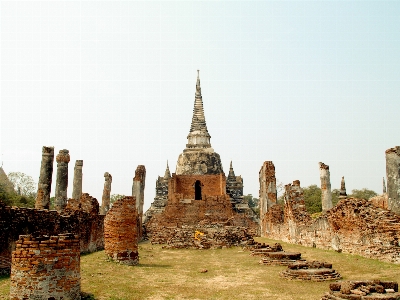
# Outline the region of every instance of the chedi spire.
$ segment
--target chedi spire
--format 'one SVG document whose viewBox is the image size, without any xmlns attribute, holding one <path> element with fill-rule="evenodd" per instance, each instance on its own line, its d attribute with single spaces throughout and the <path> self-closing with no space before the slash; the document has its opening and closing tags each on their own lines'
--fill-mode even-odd
<svg viewBox="0 0 400 300">
<path fill-rule="evenodd" d="M 192 120 L 190 131 L 188 137 L 187 135 L 188 141 L 187 148 L 211 148 L 210 139 L 211 137 L 208 132 L 205 119 L 201 91 L 199 73 L 197 69 L 198 73 L 196 85 L 195 99 Z"/>
</svg>

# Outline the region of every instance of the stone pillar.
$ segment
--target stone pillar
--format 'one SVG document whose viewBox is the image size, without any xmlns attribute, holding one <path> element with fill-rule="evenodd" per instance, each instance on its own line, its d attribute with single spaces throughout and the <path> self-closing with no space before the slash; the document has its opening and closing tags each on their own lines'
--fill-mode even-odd
<svg viewBox="0 0 400 300">
<path fill-rule="evenodd" d="M 112 176 L 107 172 L 105 172 L 104 175 L 105 180 L 104 185 L 102 199 L 102 203 L 100 211 L 101 214 L 106 214 L 110 208 L 110 196 L 111 192 Z"/>
<path fill-rule="evenodd" d="M 132 196 L 136 198 L 136 206 L 139 218 L 138 230 L 139 238 L 140 240 L 142 236 L 142 221 L 143 215 L 144 197 L 145 181 L 146 173 L 146 169 L 144 165 L 138 165 L 136 170 L 135 173 L 135 177 L 133 178 L 132 191 Z"/>
<path fill-rule="evenodd" d="M 73 187 L 72 198 L 75 199 L 79 200 L 82 194 L 82 174 L 83 160 L 76 160 L 74 170 Z"/>
<path fill-rule="evenodd" d="M 104 221 L 104 247 L 106 255 L 111 259 L 120 263 L 130 265 L 136 265 L 139 263 L 138 244 L 138 213 L 136 207 L 135 198 L 130 196 L 125 196 L 125 197 L 116 201 L 106 215 Z"/>
<path fill-rule="evenodd" d="M 330 177 L 329 166 L 321 162 L 319 162 L 320 171 L 321 189 L 321 191 L 322 211 L 325 212 L 333 207 L 332 202 L 331 185 L 330 181 Z"/>
<path fill-rule="evenodd" d="M 65 149 L 59 151 L 59 154 L 56 156 L 57 166 L 56 189 L 55 194 L 55 208 L 59 213 L 64 209 L 67 204 L 67 200 L 68 200 L 67 196 L 68 180 L 68 165 L 70 158 L 69 151 Z"/>
<path fill-rule="evenodd" d="M 400 214 L 400 146 L 395 146 L 397 147 L 391 148 L 386 150 L 385 155 L 386 153 L 386 170 L 387 184 L 388 204 L 388 208 L 397 214 Z"/>
<path fill-rule="evenodd" d="M 342 199 L 347 197 L 346 189 L 345 184 L 344 176 L 342 176 L 341 185 L 341 187 L 339 195 L 339 199 Z"/>
<path fill-rule="evenodd" d="M 42 157 L 38 187 L 37 195 L 35 203 L 35 209 L 49 209 L 52 178 L 53 171 L 54 153 L 54 147 L 50 147 L 42 146 Z"/>
<path fill-rule="evenodd" d="M 79 236 L 67 233 L 49 237 L 34 237 L 31 235 L 20 235 L 18 241 L 16 241 L 16 248 L 12 253 L 12 263 L 10 281 L 10 299 L 16 300 L 21 299 L 81 299 L 80 294 L 80 245 Z"/>
<path fill-rule="evenodd" d="M 383 176 L 383 193 L 384 195 L 387 191 L 386 186 L 385 179 Z"/>
<path fill-rule="evenodd" d="M 263 221 L 265 215 L 270 208 L 277 203 L 277 191 L 276 186 L 275 167 L 272 161 L 265 161 L 262 166 L 259 172 L 259 182 L 260 186 L 259 193 L 260 220 L 261 228 L 261 236 L 265 236 L 266 230 L 266 225 Z"/>
</svg>

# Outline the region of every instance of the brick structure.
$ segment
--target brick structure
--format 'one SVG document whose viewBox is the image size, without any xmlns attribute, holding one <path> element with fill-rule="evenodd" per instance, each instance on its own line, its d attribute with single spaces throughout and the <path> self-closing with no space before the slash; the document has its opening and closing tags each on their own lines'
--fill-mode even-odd
<svg viewBox="0 0 400 300">
<path fill-rule="evenodd" d="M 116 201 L 108 212 L 105 218 L 104 223 L 105 252 L 109 258 L 120 263 L 130 265 L 136 265 L 139 263 L 138 244 L 138 227 L 139 219 L 135 197 L 127 196 Z"/>
<path fill-rule="evenodd" d="M 55 191 L 55 208 L 59 213 L 64 209 L 67 204 L 68 173 L 68 165 L 70 158 L 69 151 L 65 149 L 59 151 L 59 153 L 56 157 L 57 165 L 56 190 Z"/>
<path fill-rule="evenodd" d="M 280 276 L 286 279 L 293 280 L 301 280 L 320 281 L 337 280 L 341 278 L 340 274 L 335 271 L 332 267 L 332 264 L 324 262 L 312 261 L 314 262 L 297 262 L 288 265 L 287 269 L 280 273 Z"/>
<path fill-rule="evenodd" d="M 10 286 L 10 300 L 25 299 L 57 299 L 71 300 L 80 299 L 80 257 L 79 236 L 71 234 L 62 234 L 57 236 L 45 237 L 34 237 L 31 235 L 21 235 L 16 243 L 16 248 L 12 255 L 12 262 Z"/>
<path fill-rule="evenodd" d="M 259 182 L 260 186 L 259 193 L 260 217 L 261 233 L 261 237 L 266 230 L 265 224 L 264 217 L 268 210 L 277 203 L 277 191 L 276 186 L 275 167 L 272 161 L 265 161 L 262 166 L 259 172 Z"/>
<path fill-rule="evenodd" d="M 320 162 L 319 165 L 320 170 L 321 190 L 322 211 L 325 212 L 333 207 L 332 202 L 332 197 L 331 188 L 330 177 L 329 166 L 324 164 L 325 163 Z"/>
<path fill-rule="evenodd" d="M 169 169 L 168 161 L 167 160 L 167 165 L 164 176 L 162 178 L 160 175 L 156 181 L 155 196 L 154 201 L 151 205 L 149 209 L 145 212 L 143 220 L 143 223 L 146 223 L 153 216 L 162 213 L 164 210 L 168 200 L 168 187 L 169 181 L 171 177 L 171 173 Z"/>
<path fill-rule="evenodd" d="M 107 172 L 105 172 L 104 175 L 105 180 L 104 185 L 102 197 L 102 202 L 101 209 L 100 211 L 103 215 L 107 213 L 110 207 L 110 196 L 111 192 L 112 176 Z"/>
<path fill-rule="evenodd" d="M 342 281 L 331 283 L 329 287 L 330 291 L 326 293 L 322 296 L 321 300 L 344 300 L 348 299 L 373 300 L 395 300 L 400 299 L 400 294 L 398 291 L 398 283 L 393 281 L 366 280 L 364 281 Z"/>
<path fill-rule="evenodd" d="M 394 212 L 400 215 L 400 146 L 396 146 L 396 147 L 385 150 L 386 162 L 386 170 L 387 184 L 388 204 L 388 208 Z"/>
<path fill-rule="evenodd" d="M 54 147 L 50 147 L 42 146 L 42 157 L 38 187 L 37 195 L 35 203 L 35 208 L 40 209 L 49 209 L 52 178 L 53 171 L 54 153 Z"/>
<path fill-rule="evenodd" d="M 67 206 L 61 214 L 53 210 L 41 210 L 37 209 L 12 207 L 6 206 L 0 200 L 0 257 L 11 258 L 11 252 L 19 235 L 24 234 L 56 235 L 63 233 L 72 233 L 80 236 L 80 251 L 84 253 L 87 252 L 92 252 L 104 249 L 104 216 L 99 215 L 98 204 L 97 200 L 91 197 L 87 194 L 82 194 L 81 200 L 70 199 Z"/>
<path fill-rule="evenodd" d="M 199 224 L 204 225 L 214 224 L 222 230 L 224 225 L 243 227 L 254 229 L 258 228 L 258 224 L 252 218 L 233 209 L 231 202 L 231 197 L 227 192 L 227 180 L 224 172 L 219 154 L 214 151 L 210 143 L 211 136 L 208 132 L 205 120 L 199 76 L 197 76 L 196 89 L 192 121 L 189 133 L 187 137 L 188 141 L 185 148 L 178 158 L 176 170 L 168 180 L 168 201 L 163 201 L 165 208 L 146 221 L 146 230 L 150 237 L 161 231 L 166 227 L 180 228 L 189 226 L 193 233 Z M 242 180 L 238 180 L 232 169 L 230 186 L 229 190 L 242 192 Z"/>
<path fill-rule="evenodd" d="M 144 197 L 145 181 L 146 173 L 146 169 L 144 165 L 138 165 L 135 172 L 135 177 L 133 178 L 132 191 L 132 195 L 136 200 L 136 208 L 138 213 L 139 219 L 139 221 L 137 225 L 138 227 L 138 235 L 140 240 L 142 237 L 142 225 L 143 213 Z"/>
<path fill-rule="evenodd" d="M 72 198 L 75 199 L 80 199 L 80 198 L 82 194 L 82 179 L 83 173 L 82 175 L 83 160 L 76 160 L 74 170 L 73 187 Z"/>
</svg>

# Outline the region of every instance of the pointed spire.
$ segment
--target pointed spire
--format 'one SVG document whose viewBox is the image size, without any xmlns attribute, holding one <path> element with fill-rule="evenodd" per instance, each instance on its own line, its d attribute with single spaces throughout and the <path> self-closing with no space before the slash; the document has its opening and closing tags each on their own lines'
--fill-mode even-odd
<svg viewBox="0 0 400 300">
<path fill-rule="evenodd" d="M 164 176 L 164 179 L 168 179 L 171 178 L 171 174 L 169 169 L 168 160 L 167 161 L 167 165 Z"/>
<path fill-rule="evenodd" d="M 203 105 L 202 98 L 199 74 L 199 69 L 198 72 L 196 84 L 195 100 L 194 105 L 192 120 L 190 130 L 188 137 L 188 141 L 187 148 L 211 148 L 210 141 L 211 137 L 208 132 L 206 124 Z"/>
<path fill-rule="evenodd" d="M 230 168 L 229 172 L 228 179 L 232 180 L 236 180 L 236 178 L 233 168 L 232 163 L 232 159 L 230 163 Z"/>
</svg>

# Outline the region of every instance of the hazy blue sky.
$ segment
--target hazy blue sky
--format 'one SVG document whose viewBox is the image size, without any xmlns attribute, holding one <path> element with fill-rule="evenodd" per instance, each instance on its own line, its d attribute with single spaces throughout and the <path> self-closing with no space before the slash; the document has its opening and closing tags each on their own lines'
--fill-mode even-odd
<svg viewBox="0 0 400 300">
<path fill-rule="evenodd" d="M 258 173 L 264 160 L 272 160 L 276 167 L 277 180 L 286 184 L 298 179 L 303 187 L 312 184 L 320 184 L 318 161 L 330 165 L 332 188 L 339 188 L 341 177 L 345 175 L 347 190 L 366 188 L 382 193 L 382 178 L 385 174 L 385 150 L 400 144 L 400 1 L 211 1 L 207 2 L 143 1 L 27 1 L 1 1 L 1 151 L 4 171 L 22 171 L 38 181 L 42 146 L 54 146 L 56 155 L 60 149 L 70 149 L 69 182 L 68 196 L 72 194 L 73 167 L 76 159 L 83 159 L 83 190 L 101 201 L 105 171 L 113 175 L 112 193 L 130 194 L 136 165 L 145 164 L 147 171 L 145 197 L 145 209 L 153 202 L 156 177 L 164 174 L 167 159 L 173 173 L 179 155 L 185 147 L 192 117 L 197 69 L 200 74 L 206 120 L 214 150 L 221 155 L 224 171 L 228 172 L 231 159 L 236 173 L 244 178 L 244 193 L 258 196 Z M 55 175 L 54 171 L 52 196 L 55 190 Z"/>
</svg>

